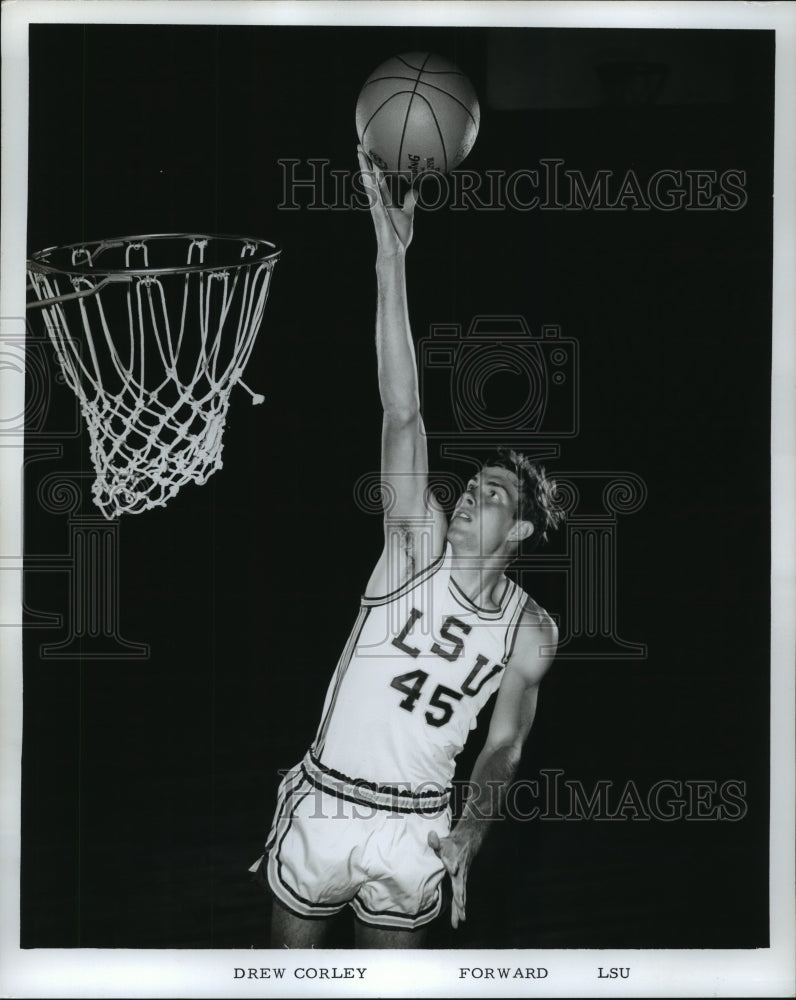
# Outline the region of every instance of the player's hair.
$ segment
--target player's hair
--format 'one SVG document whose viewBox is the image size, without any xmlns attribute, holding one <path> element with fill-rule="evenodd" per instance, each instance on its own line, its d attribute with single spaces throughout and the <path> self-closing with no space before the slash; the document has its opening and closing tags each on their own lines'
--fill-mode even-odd
<svg viewBox="0 0 796 1000">
<path fill-rule="evenodd" d="M 516 475 L 519 488 L 519 501 L 516 515 L 517 519 L 530 521 L 533 525 L 534 531 L 523 547 L 529 552 L 548 540 L 548 533 L 558 528 L 565 518 L 565 513 L 555 499 L 556 482 L 547 477 L 544 467 L 531 461 L 523 453 L 507 448 L 500 448 L 483 463 L 485 467 L 498 467 L 507 469 Z"/>
</svg>

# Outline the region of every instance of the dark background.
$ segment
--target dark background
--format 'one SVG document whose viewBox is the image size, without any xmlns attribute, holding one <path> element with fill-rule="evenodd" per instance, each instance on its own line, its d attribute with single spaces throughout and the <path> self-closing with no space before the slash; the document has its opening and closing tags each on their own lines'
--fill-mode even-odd
<svg viewBox="0 0 796 1000">
<path fill-rule="evenodd" d="M 555 156 L 589 176 L 598 168 L 647 177 L 659 169 L 745 170 L 748 202 L 740 211 L 419 212 L 408 267 L 411 317 L 418 338 L 434 323 L 468 323 L 477 314 L 521 314 L 533 330 L 552 322 L 581 346 L 580 432 L 560 444 L 560 469 L 633 471 L 648 487 L 645 507 L 618 521 L 617 615 L 621 637 L 647 645 L 647 659 L 559 660 L 543 684 L 539 711 L 520 777 L 555 767 L 585 784 L 730 779 L 746 782 L 747 815 L 739 822 L 513 822 L 494 828 L 471 874 L 468 923 L 454 937 L 441 919 L 432 939 L 438 947 L 762 947 L 768 943 L 769 406 L 774 34 L 759 32 L 298 28 L 36 25 L 30 31 L 29 249 L 126 234 L 191 230 L 264 236 L 284 248 L 246 382 L 267 398 L 258 408 L 236 389 L 225 433 L 224 466 L 203 488 L 185 487 L 165 508 L 121 519 L 119 630 L 125 640 L 149 644 L 148 659 L 50 659 L 40 652 L 65 634 L 36 617 L 68 611 L 66 573 L 35 570 L 36 560 L 68 552 L 67 516 L 43 506 L 37 487 L 53 472 L 76 478 L 85 494 L 80 514 L 92 514 L 87 434 L 66 434 L 80 426 L 70 391 L 51 376 L 37 432 L 62 451 L 38 457 L 31 437 L 26 482 L 26 608 L 24 687 L 22 945 L 26 947 L 241 948 L 267 944 L 268 907 L 245 871 L 262 851 L 281 768 L 295 764 L 314 735 L 325 690 L 381 543 L 379 517 L 358 510 L 352 485 L 377 467 L 380 423 L 373 344 L 373 229 L 365 211 L 282 211 L 281 158 L 327 158 L 333 169 L 355 169 L 353 112 L 360 85 L 378 63 L 396 52 L 432 49 L 466 70 L 481 98 L 483 124 L 466 169 L 515 171 Z M 597 66 L 647 61 L 668 70 L 658 94 L 601 79 Z M 539 573 L 522 581 L 553 614 L 564 612 L 563 574 Z M 443 459 L 433 438 L 431 464 L 458 474 L 469 471 Z M 440 421 L 447 400 L 426 402 Z M 350 942 L 344 921 L 334 942 Z"/>
</svg>

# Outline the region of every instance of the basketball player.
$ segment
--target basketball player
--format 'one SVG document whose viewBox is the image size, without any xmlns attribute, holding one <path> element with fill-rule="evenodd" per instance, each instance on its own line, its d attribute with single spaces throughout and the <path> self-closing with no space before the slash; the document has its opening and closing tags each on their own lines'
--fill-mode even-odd
<svg viewBox="0 0 796 1000">
<path fill-rule="evenodd" d="M 428 489 L 427 448 L 419 406 L 417 373 L 407 311 L 404 258 L 412 237 L 415 197 L 410 191 L 401 207 L 392 207 L 384 178 L 359 149 L 360 165 L 368 188 L 377 239 L 378 302 L 376 328 L 379 385 L 383 407 L 382 482 L 385 499 L 385 546 L 368 582 L 358 617 L 327 694 L 321 723 L 312 749 L 284 779 L 266 851 L 267 879 L 274 896 L 271 944 L 276 947 L 322 946 L 329 918 L 351 904 L 355 914 L 358 947 L 405 948 L 422 946 L 426 925 L 440 912 L 442 879 L 447 871 L 452 883 L 452 925 L 465 919 L 467 872 L 515 770 L 534 717 L 538 687 L 555 653 L 557 634 L 552 618 L 503 573 L 526 538 L 536 543 L 561 520 L 544 473 L 521 456 L 507 451 L 489 461 L 471 480 L 448 522 Z M 455 763 L 481 708 L 498 691 L 488 734 L 471 776 L 473 792 L 452 832 L 449 790 Z M 261 875 L 262 859 L 251 869 Z"/>
</svg>

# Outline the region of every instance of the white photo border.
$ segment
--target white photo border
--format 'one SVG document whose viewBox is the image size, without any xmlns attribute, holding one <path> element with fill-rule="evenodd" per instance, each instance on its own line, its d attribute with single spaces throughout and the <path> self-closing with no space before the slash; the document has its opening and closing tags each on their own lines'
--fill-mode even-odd
<svg viewBox="0 0 796 1000">
<path fill-rule="evenodd" d="M 24 0 L 2 4 L 2 180 L 0 341 L 24 339 L 28 131 L 28 29 L 34 23 L 288 24 L 425 25 L 762 29 L 776 31 L 776 123 L 775 127 L 772 440 L 771 819 L 771 937 L 768 949 L 704 951 L 647 950 L 470 952 L 276 952 L 19 949 L 20 802 L 22 698 L 22 634 L 16 625 L 0 627 L 2 766 L 0 796 L 0 995 L 9 997 L 446 996 L 792 996 L 794 976 L 794 716 L 794 512 L 796 412 L 794 408 L 796 303 L 794 107 L 796 91 L 796 3 L 608 3 L 312 2 L 290 3 L 183 0 Z M 0 625 L 21 620 L 22 500 L 23 438 L 0 447 Z M 4 364 L 0 368 L 0 427 L 8 427 L 24 410 L 24 369 Z M 466 966 L 545 967 L 545 980 L 476 981 L 459 979 L 459 967 Z M 366 975 L 332 983 L 296 976 L 297 970 L 320 967 L 367 969 Z M 283 980 L 234 979 L 235 967 L 284 967 Z M 633 979 L 596 983 L 596 966 L 633 966 Z"/>
</svg>

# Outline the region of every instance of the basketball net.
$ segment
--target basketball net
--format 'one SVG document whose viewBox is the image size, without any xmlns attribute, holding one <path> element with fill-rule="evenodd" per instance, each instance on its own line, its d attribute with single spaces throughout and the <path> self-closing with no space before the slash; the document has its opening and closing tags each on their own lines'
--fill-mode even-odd
<svg viewBox="0 0 796 1000">
<path fill-rule="evenodd" d="M 67 270 L 56 262 L 65 249 L 37 253 L 28 264 L 29 277 L 44 318 L 66 382 L 77 395 L 90 434 L 90 453 L 97 477 L 92 487 L 93 500 L 107 518 L 162 506 L 189 481 L 201 485 L 221 466 L 222 440 L 232 387 L 240 383 L 258 404 L 264 400 L 241 381 L 262 320 L 272 273 L 279 253 L 270 243 L 236 238 L 187 236 L 183 237 L 138 237 L 70 247 L 72 261 Z M 149 245 L 158 239 L 181 243 L 188 251 L 180 267 L 149 268 Z M 239 246 L 240 258 L 232 264 L 204 266 L 206 250 L 214 240 Z M 91 273 L 109 247 L 124 254 L 124 265 Z"/>
</svg>

